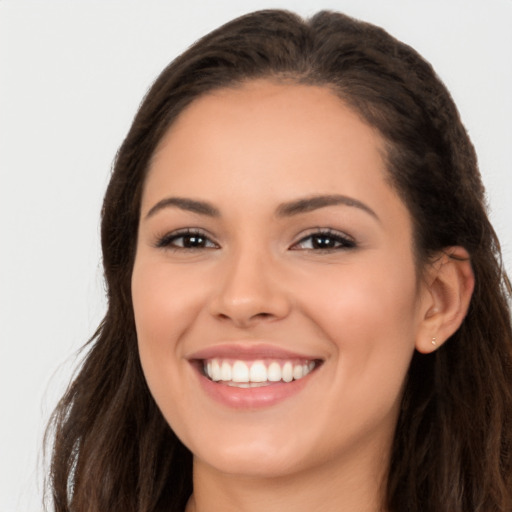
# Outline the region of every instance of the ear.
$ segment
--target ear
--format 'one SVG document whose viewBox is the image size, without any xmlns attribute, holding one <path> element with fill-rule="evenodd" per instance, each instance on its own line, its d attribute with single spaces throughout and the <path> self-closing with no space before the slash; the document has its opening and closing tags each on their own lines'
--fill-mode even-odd
<svg viewBox="0 0 512 512">
<path fill-rule="evenodd" d="M 431 264 L 427 271 L 424 285 L 426 293 L 426 299 L 423 307 L 421 324 L 415 346 L 420 353 L 429 353 L 434 351 L 446 341 L 459 328 L 467 313 L 474 288 L 475 280 L 468 252 L 463 247 L 448 247 Z"/>
</svg>

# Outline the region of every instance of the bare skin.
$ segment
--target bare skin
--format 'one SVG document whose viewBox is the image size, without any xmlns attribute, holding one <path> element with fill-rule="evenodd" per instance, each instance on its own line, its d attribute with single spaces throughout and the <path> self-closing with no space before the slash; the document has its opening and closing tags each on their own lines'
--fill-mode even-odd
<svg viewBox="0 0 512 512">
<path fill-rule="evenodd" d="M 411 216 L 387 180 L 380 136 L 326 88 L 255 81 L 234 89 L 221 90 L 194 101 L 171 127 L 154 156 L 143 193 L 138 242 L 132 281 L 132 292 L 141 361 L 150 390 L 169 424 L 194 456 L 194 491 L 186 512 L 274 511 L 381 512 L 390 451 L 405 378 L 413 351 L 434 351 L 458 328 L 466 312 L 473 285 L 470 263 L 441 256 L 420 275 L 413 257 Z M 207 364 L 224 360 L 228 366 L 241 359 L 249 368 L 256 360 L 281 364 L 313 361 L 311 373 L 289 383 L 268 383 L 254 391 L 208 376 Z M 457 257 L 466 256 L 462 248 L 449 248 Z"/>
</svg>

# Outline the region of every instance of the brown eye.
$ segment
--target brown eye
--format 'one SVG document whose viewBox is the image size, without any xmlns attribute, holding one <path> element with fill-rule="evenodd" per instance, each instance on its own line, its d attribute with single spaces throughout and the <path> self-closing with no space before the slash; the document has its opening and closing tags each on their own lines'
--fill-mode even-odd
<svg viewBox="0 0 512 512">
<path fill-rule="evenodd" d="M 201 235 L 191 234 L 189 235 L 184 235 L 174 239 L 174 245 L 187 248 L 202 248 L 207 246 L 207 238 Z"/>
<path fill-rule="evenodd" d="M 337 232 L 335 233 L 329 231 L 325 232 L 319 232 L 313 233 L 303 238 L 296 244 L 291 249 L 298 250 L 340 250 L 354 248 L 356 245 L 354 241 L 343 235 Z"/>
<path fill-rule="evenodd" d="M 218 248 L 218 246 L 207 236 L 200 232 L 187 231 L 183 232 L 171 233 L 163 237 L 157 242 L 156 246 L 160 248 L 186 249 L 190 250 Z"/>
</svg>

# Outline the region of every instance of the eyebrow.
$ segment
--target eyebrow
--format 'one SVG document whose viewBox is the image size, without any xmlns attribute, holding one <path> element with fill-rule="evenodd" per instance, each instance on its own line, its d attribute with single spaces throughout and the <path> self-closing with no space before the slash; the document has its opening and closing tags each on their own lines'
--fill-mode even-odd
<svg viewBox="0 0 512 512">
<path fill-rule="evenodd" d="M 276 213 L 277 217 L 289 217 L 302 214 L 326 207 L 341 205 L 357 208 L 369 214 L 377 220 L 380 220 L 376 213 L 368 206 L 360 201 L 350 197 L 336 194 L 337 195 L 321 195 L 308 197 L 284 203 L 277 208 Z M 146 214 L 146 218 L 151 217 L 161 210 L 170 207 L 174 207 L 194 213 L 211 217 L 221 217 L 219 209 L 214 206 L 209 202 L 187 198 L 175 197 L 169 197 L 161 200 L 154 205 Z"/>
<path fill-rule="evenodd" d="M 285 203 L 279 206 L 276 213 L 280 217 L 287 217 L 302 214 L 322 208 L 330 206 L 342 205 L 357 208 L 369 214 L 377 220 L 380 220 L 377 213 L 364 203 L 356 199 L 347 196 L 334 194 L 336 195 L 325 195 L 313 196 Z"/>
<path fill-rule="evenodd" d="M 159 211 L 168 207 L 175 207 L 187 211 L 211 217 L 220 217 L 220 211 L 210 203 L 203 201 L 195 200 L 187 198 L 173 197 L 169 197 L 163 199 L 155 204 L 146 215 L 146 219 L 154 215 Z"/>
</svg>

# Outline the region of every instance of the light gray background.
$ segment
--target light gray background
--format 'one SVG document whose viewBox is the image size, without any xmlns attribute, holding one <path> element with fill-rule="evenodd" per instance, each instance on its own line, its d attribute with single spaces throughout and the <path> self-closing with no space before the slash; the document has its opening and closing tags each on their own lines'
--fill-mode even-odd
<svg viewBox="0 0 512 512">
<path fill-rule="evenodd" d="M 76 360 L 74 353 L 92 334 L 104 310 L 98 234 L 100 205 L 112 161 L 144 93 L 164 66 L 201 35 L 239 14 L 262 8 L 284 7 L 308 16 L 322 8 L 337 9 L 380 25 L 421 52 L 432 63 L 453 94 L 479 155 L 481 168 L 488 190 L 494 224 L 501 238 L 508 270 L 512 269 L 512 31 L 512 0 L 342 0 L 264 1 L 256 0 L 118 1 L 52 1 L 0 0 L 0 363 L 0 512 L 29 512 L 41 510 L 41 438 L 45 422 L 67 384 Z"/>
</svg>

